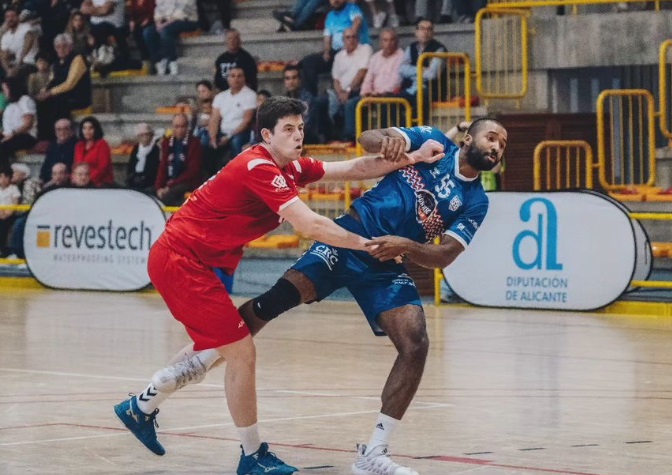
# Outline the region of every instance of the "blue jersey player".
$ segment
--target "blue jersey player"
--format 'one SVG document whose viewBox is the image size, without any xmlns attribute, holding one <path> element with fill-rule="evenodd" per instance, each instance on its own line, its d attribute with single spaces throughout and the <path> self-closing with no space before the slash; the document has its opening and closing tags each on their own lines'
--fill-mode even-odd
<svg viewBox="0 0 672 475">
<path fill-rule="evenodd" d="M 468 246 L 487 213 L 488 201 L 479 179 L 479 172 L 493 169 L 501 161 L 507 141 L 507 131 L 498 121 L 486 117 L 470 124 L 462 122 L 445 133 L 430 127 L 394 128 L 365 131 L 358 140 L 367 152 L 381 154 L 389 160 L 401 159 L 406 152 L 417 150 L 428 141 L 437 145 L 445 157 L 433 163 L 416 163 L 386 175 L 375 187 L 353 202 L 351 208 L 334 222 L 349 231 L 371 239 L 369 253 L 338 248 L 317 242 L 285 273 L 269 291 L 241 306 L 238 310 L 254 336 L 271 320 L 299 304 L 320 301 L 339 288 L 345 287 L 353 294 L 375 335 L 388 335 L 399 353 L 382 392 L 382 407 L 368 444 L 359 444 L 352 472 L 356 475 L 417 475 L 416 471 L 393 462 L 387 449 L 390 439 L 417 391 L 423 372 L 429 345 L 423 309 L 415 284 L 404 268 L 402 259 L 430 268 L 448 266 Z M 154 375 L 176 390 L 188 384 L 200 382 L 219 356 L 214 350 L 205 350 L 191 355 Z M 453 142 L 460 133 L 466 133 L 458 145 Z"/>
</svg>

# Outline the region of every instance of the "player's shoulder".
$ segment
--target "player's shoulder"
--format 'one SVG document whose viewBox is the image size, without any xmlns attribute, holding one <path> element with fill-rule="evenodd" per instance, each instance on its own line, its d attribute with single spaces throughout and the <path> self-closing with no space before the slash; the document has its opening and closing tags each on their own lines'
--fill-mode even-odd
<svg viewBox="0 0 672 475">
<path fill-rule="evenodd" d="M 270 169 L 268 168 L 279 169 L 270 156 L 265 148 L 259 145 L 257 145 L 247 149 L 241 153 L 226 166 L 234 165 L 238 168 L 248 172 L 251 172 L 256 169 Z"/>
</svg>

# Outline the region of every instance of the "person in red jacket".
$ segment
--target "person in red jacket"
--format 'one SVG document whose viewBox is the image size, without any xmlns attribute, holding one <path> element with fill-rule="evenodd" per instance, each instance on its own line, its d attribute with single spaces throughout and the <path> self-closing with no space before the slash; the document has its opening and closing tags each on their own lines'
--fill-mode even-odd
<svg viewBox="0 0 672 475">
<path fill-rule="evenodd" d="M 90 168 L 91 183 L 97 187 L 114 186 L 114 179 L 110 148 L 108 143 L 104 139 L 104 134 L 100 122 L 94 116 L 88 116 L 81 121 L 79 128 L 79 140 L 75 146 L 73 167 L 80 163 L 87 163 Z"/>
<path fill-rule="evenodd" d="M 189 121 L 186 114 L 181 113 L 173 116 L 172 123 L 173 132 L 171 136 L 164 139 L 161 148 L 160 162 L 155 185 L 156 196 L 167 206 L 179 206 L 184 200 L 185 193 L 193 191 L 201 184 L 201 173 L 202 150 L 199 138 L 187 134 Z"/>
</svg>

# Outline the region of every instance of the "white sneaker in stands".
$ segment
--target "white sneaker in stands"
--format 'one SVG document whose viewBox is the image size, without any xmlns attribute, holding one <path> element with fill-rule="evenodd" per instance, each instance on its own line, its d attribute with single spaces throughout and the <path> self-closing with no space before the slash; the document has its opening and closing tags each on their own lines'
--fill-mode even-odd
<svg viewBox="0 0 672 475">
<path fill-rule="evenodd" d="M 355 461 L 352 466 L 352 472 L 356 475 L 420 475 L 416 471 L 408 467 L 402 466 L 392 461 L 388 452 L 388 449 L 386 445 L 377 446 L 367 451 L 366 445 L 362 444 L 357 444 L 357 455 Z"/>
</svg>

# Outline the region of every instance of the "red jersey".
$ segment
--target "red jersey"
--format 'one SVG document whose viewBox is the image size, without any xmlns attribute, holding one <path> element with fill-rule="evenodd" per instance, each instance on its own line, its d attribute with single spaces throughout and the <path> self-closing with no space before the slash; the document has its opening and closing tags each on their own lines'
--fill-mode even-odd
<svg viewBox="0 0 672 475">
<path fill-rule="evenodd" d="M 173 250 L 185 256 L 200 260 L 207 266 L 220 268 L 232 274 L 242 257 L 244 245 L 278 227 L 281 222 L 278 212 L 299 198 L 297 188 L 318 180 L 325 175 L 323 163 L 312 158 L 302 157 L 281 169 L 273 160 L 268 150 L 260 144 L 241 153 L 193 193 L 184 205 L 171 217 L 161 238 Z"/>
</svg>

